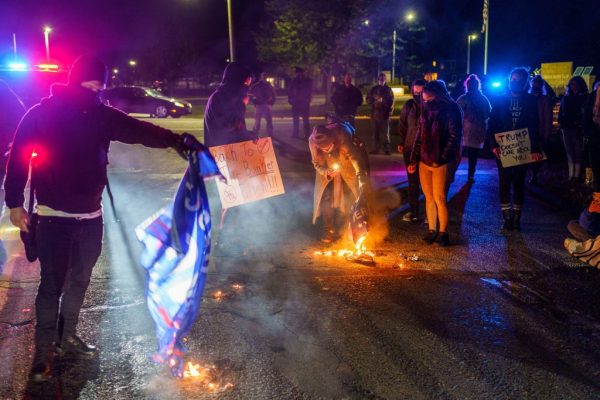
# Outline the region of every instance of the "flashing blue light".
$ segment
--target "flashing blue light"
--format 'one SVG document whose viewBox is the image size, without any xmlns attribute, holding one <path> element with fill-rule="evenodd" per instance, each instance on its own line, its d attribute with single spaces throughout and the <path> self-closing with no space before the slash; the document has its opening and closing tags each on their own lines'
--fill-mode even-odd
<svg viewBox="0 0 600 400">
<path fill-rule="evenodd" d="M 498 81 L 493 81 L 495 82 L 492 82 L 491 86 L 494 88 L 500 88 L 502 85 L 502 83 Z"/>
<path fill-rule="evenodd" d="M 11 62 L 13 63 L 9 63 L 8 66 L 9 70 L 14 71 L 26 71 L 27 69 L 27 64 L 22 62 Z"/>
</svg>

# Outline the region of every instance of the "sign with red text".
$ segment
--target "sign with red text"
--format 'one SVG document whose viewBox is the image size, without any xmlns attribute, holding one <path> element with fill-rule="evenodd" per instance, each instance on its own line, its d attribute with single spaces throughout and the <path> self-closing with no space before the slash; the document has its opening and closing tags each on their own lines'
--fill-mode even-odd
<svg viewBox="0 0 600 400">
<path fill-rule="evenodd" d="M 209 149 L 227 182 L 216 181 L 223 209 L 229 208 L 275 196 L 285 193 L 271 138 L 260 138 L 256 143 L 249 141 L 219 146 L 211 147 Z"/>
<path fill-rule="evenodd" d="M 500 150 L 500 160 L 504 168 L 519 165 L 535 162 L 531 156 L 531 141 L 528 129 L 524 129 L 514 130 L 495 134 L 495 138 Z"/>
</svg>

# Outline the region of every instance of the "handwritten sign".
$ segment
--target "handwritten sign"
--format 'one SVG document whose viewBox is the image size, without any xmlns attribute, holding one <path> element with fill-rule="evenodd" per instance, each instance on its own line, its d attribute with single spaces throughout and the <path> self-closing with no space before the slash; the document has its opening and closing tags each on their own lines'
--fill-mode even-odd
<svg viewBox="0 0 600 400">
<path fill-rule="evenodd" d="M 223 209 L 229 208 L 285 193 L 280 172 L 275 155 L 271 138 L 261 138 L 255 143 L 248 141 L 226 145 L 211 147 L 209 149 L 227 182 L 216 181 Z"/>
<path fill-rule="evenodd" d="M 495 134 L 495 138 L 500 148 L 500 158 L 503 168 L 535 162 L 531 156 L 531 141 L 528 129 L 512 130 Z"/>
</svg>

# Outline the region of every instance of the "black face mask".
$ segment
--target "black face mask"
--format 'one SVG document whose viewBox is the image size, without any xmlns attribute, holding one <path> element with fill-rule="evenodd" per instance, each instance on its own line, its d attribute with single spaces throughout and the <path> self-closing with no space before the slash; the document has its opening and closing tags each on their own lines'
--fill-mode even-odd
<svg viewBox="0 0 600 400">
<path fill-rule="evenodd" d="M 439 100 L 435 99 L 436 100 L 431 100 L 425 103 L 423 103 L 424 107 L 424 110 L 427 112 L 435 112 L 439 110 L 441 102 Z"/>
<path fill-rule="evenodd" d="M 422 95 L 420 94 L 412 94 L 413 98 L 418 105 L 421 105 L 422 101 Z"/>
<path fill-rule="evenodd" d="M 525 91 L 526 82 L 521 81 L 517 80 L 511 80 L 509 83 L 509 88 L 511 92 L 517 93 L 521 93 Z"/>
</svg>

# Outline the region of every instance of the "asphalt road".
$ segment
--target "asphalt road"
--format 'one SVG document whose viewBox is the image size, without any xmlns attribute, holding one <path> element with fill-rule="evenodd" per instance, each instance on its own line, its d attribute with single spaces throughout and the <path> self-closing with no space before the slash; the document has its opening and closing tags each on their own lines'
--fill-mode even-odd
<svg viewBox="0 0 600 400">
<path fill-rule="evenodd" d="M 156 347 L 153 324 L 146 310 L 144 294 L 145 276 L 138 262 L 141 249 L 134 236 L 134 227 L 170 201 L 186 164 L 173 152 L 116 144 L 111 147 L 110 178 L 120 222 L 116 222 L 106 200 L 104 252 L 96 267 L 78 327 L 82 337 L 99 345 L 101 352 L 97 361 L 58 361 L 53 381 L 38 386 L 26 381 L 32 355 L 34 297 L 39 266 L 24 261 L 17 231 L 10 229 L 5 215 L 0 222 L 0 232 L 7 258 L 0 283 L 0 398 L 163 399 L 319 399 L 600 399 L 600 274 L 570 258 L 562 248 L 569 216 L 529 196 L 525 206 L 522 232 L 501 233 L 496 193 L 497 179 L 493 162 L 481 160 L 475 185 L 467 185 L 463 164 L 451 189 L 451 247 L 428 245 L 419 239 L 426 232 L 422 224 L 401 222 L 403 174 L 400 155 L 372 157 L 382 217 L 376 229 L 380 240 L 372 244 L 375 266 L 314 254 L 327 249 L 317 240 L 320 231 L 311 225 L 313 175 L 304 142 L 288 139 L 278 148 L 278 158 L 287 194 L 248 206 L 236 214 L 239 234 L 228 245 L 229 250 L 213 254 L 201 310 L 188 341 L 187 359 L 201 365 L 214 365 L 214 382 L 234 386 L 211 393 L 198 379 L 172 380 L 164 367 L 154 365 L 148 357 Z M 200 119 L 158 120 L 161 125 L 202 136 Z M 276 135 L 289 135 L 290 120 L 276 120 Z M 218 200 L 212 195 L 214 219 L 218 213 Z"/>
</svg>

